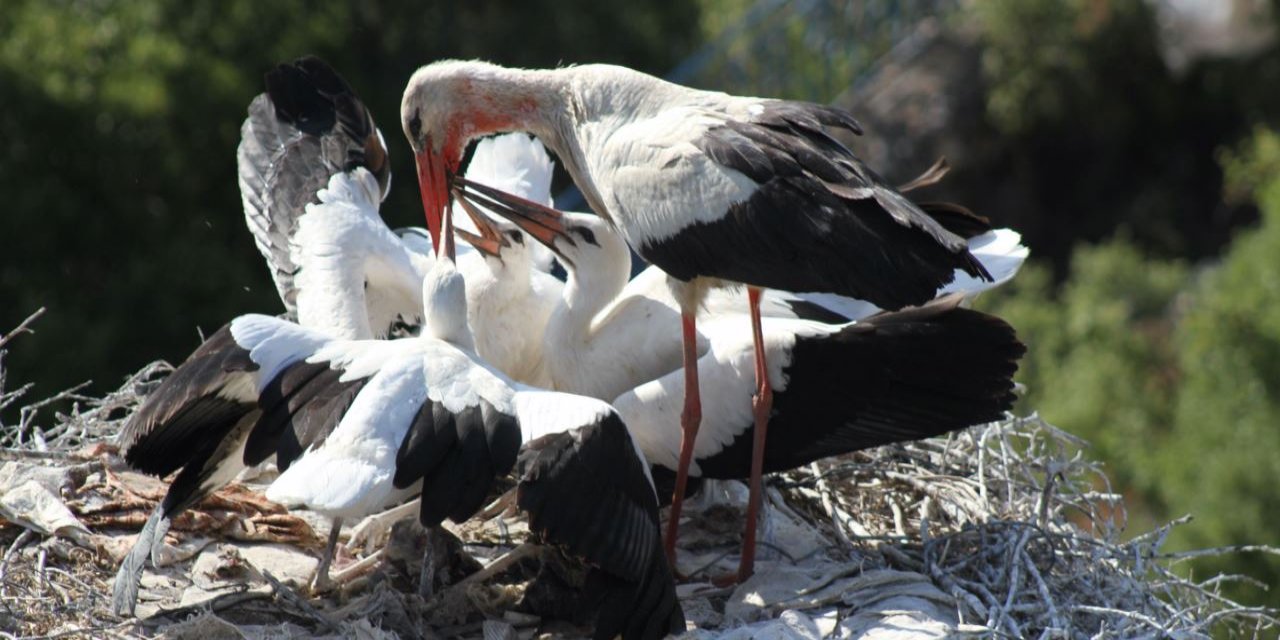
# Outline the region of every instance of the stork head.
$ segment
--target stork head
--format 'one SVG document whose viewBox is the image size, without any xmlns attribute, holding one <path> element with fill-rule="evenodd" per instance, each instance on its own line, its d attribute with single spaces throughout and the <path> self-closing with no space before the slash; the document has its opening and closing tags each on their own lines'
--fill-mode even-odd
<svg viewBox="0 0 1280 640">
<path fill-rule="evenodd" d="M 458 172 L 465 146 L 473 138 L 492 133 L 527 130 L 527 121 L 537 110 L 537 102 L 526 83 L 520 81 L 521 72 L 478 61 L 442 61 L 422 67 L 411 77 L 403 95 L 401 109 L 402 126 L 415 154 L 419 183 L 427 224 L 434 246 L 440 247 L 443 214 L 450 201 L 451 183 Z"/>
<path fill-rule="evenodd" d="M 565 264 L 567 269 L 573 271 L 604 269 L 605 265 L 626 262 L 629 271 L 629 249 L 624 239 L 606 220 L 596 215 L 587 213 L 565 212 L 562 219 L 564 230 L 562 237 L 555 238 L 548 246 Z"/>
<path fill-rule="evenodd" d="M 551 250 L 569 272 L 603 269 L 609 265 L 623 263 L 629 265 L 629 250 L 625 241 L 607 221 L 593 214 L 557 211 L 549 209 L 533 215 L 523 212 L 508 218 L 521 230 Z"/>
</svg>

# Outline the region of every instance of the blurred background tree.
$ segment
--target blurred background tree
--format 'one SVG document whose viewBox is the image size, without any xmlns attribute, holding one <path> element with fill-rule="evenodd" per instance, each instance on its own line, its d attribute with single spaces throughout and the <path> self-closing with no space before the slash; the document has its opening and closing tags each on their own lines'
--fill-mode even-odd
<svg viewBox="0 0 1280 640">
<path fill-rule="evenodd" d="M 1030 349 L 1020 376 L 1028 391 L 1020 406 L 1092 441 L 1133 508 L 1135 530 L 1189 512 L 1197 519 L 1174 534 L 1179 545 L 1278 543 L 1280 460 L 1280 140 L 1280 51 L 1276 43 L 1277 2 L 1266 0 L 713 0 L 643 4 L 602 1 L 428 3 L 414 8 L 379 0 L 340 4 L 133 0 L 10 0 L 0 18 L 0 186 L 9 199 L 0 238 L 0 331 L 41 305 L 51 307 L 36 336 L 19 342 L 7 364 L 45 395 L 90 377 L 100 393 L 150 359 L 180 360 L 198 343 L 196 329 L 211 330 L 239 312 L 279 310 L 269 278 L 243 226 L 233 158 L 245 109 L 270 65 L 311 52 L 326 58 L 352 82 L 386 130 L 398 177 L 384 214 L 393 225 L 420 223 L 408 149 L 395 125 L 400 89 L 415 66 L 442 57 L 479 57 L 525 67 L 596 61 L 620 63 L 698 87 L 837 103 L 860 115 L 869 133 L 851 143 L 884 175 L 905 180 L 945 154 L 955 170 L 926 197 L 955 200 L 1023 233 L 1035 259 L 1013 284 L 980 302 L 1018 327 Z M 1192 562 L 1197 573 L 1232 569 L 1278 585 L 1280 566 L 1274 558 Z M 1280 606 L 1280 595 L 1241 586 L 1235 596 Z M 559 204 L 580 206 L 568 191 Z"/>
</svg>

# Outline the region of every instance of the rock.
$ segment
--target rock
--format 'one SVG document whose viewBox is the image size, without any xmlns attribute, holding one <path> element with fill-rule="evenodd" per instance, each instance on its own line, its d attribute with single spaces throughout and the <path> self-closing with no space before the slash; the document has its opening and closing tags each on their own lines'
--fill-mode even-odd
<svg viewBox="0 0 1280 640">
<path fill-rule="evenodd" d="M 266 571 L 282 582 L 299 587 L 307 584 L 318 567 L 319 559 L 295 547 L 282 544 L 261 544 L 242 547 L 239 550 L 241 557 L 260 572 Z"/>
</svg>

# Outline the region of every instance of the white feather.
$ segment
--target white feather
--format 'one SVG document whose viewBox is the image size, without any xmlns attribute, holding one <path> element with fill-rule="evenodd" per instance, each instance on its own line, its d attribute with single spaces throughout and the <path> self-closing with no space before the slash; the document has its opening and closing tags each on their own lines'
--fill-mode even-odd
<svg viewBox="0 0 1280 640">
<path fill-rule="evenodd" d="M 450 412 L 461 412 L 467 408 L 477 406 L 482 399 L 492 405 L 499 411 L 509 414 L 513 412 L 512 403 L 513 389 L 511 380 L 470 353 L 439 340 L 430 340 L 424 342 L 422 358 L 428 397 L 441 404 Z"/>
<path fill-rule="evenodd" d="M 523 133 L 512 133 L 488 138 L 478 142 L 474 154 L 465 174 L 466 178 L 546 206 L 553 206 L 550 188 L 554 165 L 541 142 Z"/>
<path fill-rule="evenodd" d="M 514 412 L 521 428 L 523 441 L 527 442 L 549 434 L 562 432 L 596 423 L 613 411 L 609 404 L 600 400 L 584 396 L 519 385 L 513 399 Z"/>
<path fill-rule="evenodd" d="M 589 397 L 518 385 L 514 398 L 515 414 L 521 428 L 523 442 L 527 443 L 545 435 L 564 432 L 596 424 L 615 411 L 608 403 Z M 629 427 L 626 431 L 631 446 L 651 487 L 653 483 L 649 468 L 649 462 Z"/>
<path fill-rule="evenodd" d="M 230 325 L 233 338 L 239 346 L 249 351 L 250 359 L 259 366 L 257 385 L 258 393 L 285 368 L 309 356 L 325 345 L 329 338 L 320 332 L 304 328 L 292 322 L 264 315 L 250 314 L 235 318 Z"/>
<path fill-rule="evenodd" d="M 356 397 L 336 428 L 319 447 L 304 453 L 269 487 L 266 494 L 269 499 L 288 505 L 302 505 L 335 517 L 359 517 L 392 503 L 402 496 L 393 485 L 396 453 L 413 419 L 427 396 L 423 360 L 418 354 L 410 353 L 384 362 Z"/>
<path fill-rule="evenodd" d="M 749 323 L 743 317 L 723 320 L 707 327 L 707 335 L 711 337 L 709 351 L 698 359 L 699 384 L 702 403 L 702 419 L 694 449 L 694 460 L 690 468 L 692 475 L 700 474 L 696 459 L 716 455 L 754 424 L 752 398 L 755 391 L 754 346 Z M 676 369 L 663 376 L 639 385 L 615 399 L 612 403 L 628 427 L 635 441 L 650 463 L 675 469 L 678 462 L 681 439 L 681 415 L 684 399 L 684 375 L 682 369 Z M 803 321 L 764 318 L 762 324 L 770 382 L 777 393 L 787 388 L 787 379 L 783 372 L 792 362 L 792 349 L 797 335 L 836 331 L 838 327 Z"/>
<path fill-rule="evenodd" d="M 477 143 L 474 153 L 465 173 L 466 179 L 486 185 L 549 207 L 554 206 L 551 190 L 551 184 L 554 172 L 554 164 L 540 141 L 523 133 L 511 133 L 484 139 Z M 547 248 L 535 242 L 528 242 L 527 247 L 534 267 L 543 272 L 550 272 L 555 255 Z M 476 228 L 467 216 L 457 216 L 454 223 L 459 227 L 474 233 Z M 491 209 L 480 207 L 492 215 Z"/>
<path fill-rule="evenodd" d="M 759 186 L 745 175 L 712 159 L 689 141 L 700 139 L 707 129 L 726 121 L 723 114 L 694 107 L 672 107 L 650 118 L 637 120 L 616 128 L 601 145 L 589 149 L 588 161 L 596 185 L 629 244 L 638 247 L 672 237 L 692 224 L 713 222 L 724 216 L 732 205 L 747 200 Z"/>
<path fill-rule="evenodd" d="M 377 181 L 369 171 L 361 167 L 352 171 L 333 174 L 326 188 L 316 193 L 320 202 L 307 205 L 307 213 L 299 218 L 297 230 L 290 241 L 291 260 L 299 267 L 295 277 L 299 323 L 339 337 L 356 339 L 373 337 L 385 331 L 398 315 L 408 318 L 416 317 L 422 306 L 419 283 L 431 263 L 431 258 L 414 253 L 381 219 L 378 212 L 380 193 Z"/>
</svg>

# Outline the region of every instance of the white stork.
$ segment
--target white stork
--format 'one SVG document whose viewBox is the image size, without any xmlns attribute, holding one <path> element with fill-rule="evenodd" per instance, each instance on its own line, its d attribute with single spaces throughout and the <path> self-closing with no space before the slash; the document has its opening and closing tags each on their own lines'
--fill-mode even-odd
<svg viewBox="0 0 1280 640">
<path fill-rule="evenodd" d="M 286 308 L 303 326 L 340 340 L 385 337 L 401 320 L 417 324 L 422 311 L 421 283 L 433 260 L 413 233 L 402 237 L 383 224 L 377 209 L 391 181 L 383 141 L 366 108 L 334 70 L 315 58 L 277 66 L 266 75 L 267 91 L 250 104 L 238 156 L 246 220 L 268 262 Z M 313 400 L 304 411 L 280 402 L 283 395 L 324 393 L 331 403 L 323 409 L 341 415 L 354 394 L 333 386 L 337 374 L 316 367 L 275 380 L 263 379 L 257 365 L 248 359 L 227 325 L 215 332 L 148 397 L 117 438 L 129 465 L 160 478 L 178 472 L 121 566 L 113 588 L 113 605 L 118 612 L 133 610 L 144 561 L 159 549 L 172 517 L 229 482 L 243 470 L 279 452 L 287 460 L 324 438 L 333 424 L 314 412 L 323 408 Z M 522 379 L 537 372 L 522 342 L 539 343 L 556 292 L 547 293 L 541 302 L 529 293 L 550 287 L 547 274 L 511 278 L 502 262 L 473 252 L 463 256 L 463 273 L 477 282 L 471 301 L 480 312 L 472 317 L 480 348 Z M 476 179 L 537 199 L 549 199 L 550 165 L 542 148 L 522 135 L 480 144 L 475 154 Z M 266 382 L 273 385 L 263 397 L 273 404 L 262 407 L 255 389 Z M 507 318 L 521 317 L 514 328 Z"/>
<path fill-rule="evenodd" d="M 872 315 L 877 311 L 849 299 L 827 301 L 834 307 L 866 313 L 847 323 L 829 324 L 797 317 L 805 298 L 771 291 L 763 298 L 762 331 L 776 397 L 771 420 L 774 436 L 764 444 L 764 469 L 768 472 L 788 469 L 823 458 L 890 443 L 925 438 L 997 419 L 1013 405 L 1012 376 L 1023 350 L 1012 329 L 997 318 L 955 307 L 959 300 L 993 286 L 984 281 L 951 284 L 939 294 L 945 297 L 918 309 Z M 678 471 L 680 433 L 677 426 L 684 380 L 679 341 L 671 336 L 680 314 L 664 273 L 652 267 L 627 283 L 630 261 L 626 245 L 601 218 L 587 214 L 565 213 L 533 223 L 516 218 L 536 231 L 555 230 L 551 247 L 568 271 L 563 300 L 548 323 L 545 362 L 552 388 L 608 400 L 616 407 L 660 479 L 671 480 Z M 737 480 L 749 477 L 755 429 L 750 400 L 754 386 L 752 335 L 743 319 L 747 309 L 732 304 L 729 296 L 712 291 L 709 304 L 699 312 L 699 376 L 710 411 L 693 447 L 691 476 Z M 1028 254 L 1015 232 L 1003 229 L 983 232 L 969 241 L 973 252 L 1002 283 L 1012 278 Z M 831 309 L 820 309 L 821 317 L 833 316 Z"/>
<path fill-rule="evenodd" d="M 860 298 L 887 310 L 924 303 L 959 270 L 983 279 L 991 279 L 960 239 L 889 186 L 827 132 L 828 127 L 859 133 L 859 124 L 844 111 L 809 103 L 735 96 L 686 88 L 623 67 L 592 65 L 539 71 L 509 69 L 481 62 L 444 61 L 422 67 L 411 77 L 402 99 L 401 122 L 417 157 L 419 183 L 431 233 L 437 235 L 466 143 L 474 137 L 496 132 L 521 131 L 534 134 L 556 153 L 595 212 L 613 223 L 640 255 L 683 283 L 676 295 L 681 302 L 686 390 L 682 415 L 682 454 L 666 544 L 672 556 L 684 482 L 702 414 L 698 391 L 695 311 L 707 288 L 725 282 L 747 284 L 756 360 L 757 392 L 753 401 L 757 435 L 763 443 L 772 397 L 759 318 L 760 287 L 825 292 Z M 740 579 L 751 575 L 763 449 L 755 452 Z M 531 204 L 490 191 L 489 196 L 517 209 Z"/>
<path fill-rule="evenodd" d="M 513 225 L 494 225 L 482 218 L 482 225 L 466 224 L 485 213 L 473 210 L 473 215 L 458 221 L 462 226 L 456 230 L 484 257 L 478 265 L 467 262 L 458 265 L 467 282 L 467 313 L 480 357 L 514 379 L 525 383 L 542 384 L 542 346 L 544 330 L 551 313 L 561 296 L 562 282 L 549 274 L 553 259 L 551 252 L 538 242 L 526 242 L 525 234 Z M 479 141 L 465 173 L 468 179 L 527 197 L 531 200 L 549 206 L 553 164 L 542 145 L 524 134 L 512 134 Z"/>
<path fill-rule="evenodd" d="M 679 287 L 668 274 L 652 266 L 628 281 L 632 260 L 627 245 L 608 223 L 591 214 L 545 211 L 534 217 L 512 215 L 516 225 L 547 244 L 566 267 L 567 277 L 562 297 L 546 326 L 543 351 L 546 384 L 554 389 L 610 400 L 625 391 L 664 374 L 681 365 L 682 343 L 676 332 L 681 311 L 673 290 Z M 1008 229 L 991 229 L 981 217 L 966 216 L 969 249 L 993 277 L 990 282 L 958 273 L 954 281 L 938 290 L 938 297 L 957 292 L 968 298 L 1005 283 L 1014 277 L 1029 254 L 1018 233 Z M 882 311 L 868 302 L 829 294 L 800 294 L 769 289 L 761 296 L 761 315 L 767 318 L 814 320 L 834 325 L 864 319 Z M 724 288 L 710 291 L 698 311 L 699 323 L 714 322 L 721 331 L 732 325 L 721 320 L 744 317 L 750 311 L 738 292 Z M 527 258 L 503 249 L 499 256 L 510 267 Z M 699 356 L 705 355 L 708 332 L 699 330 Z M 943 205 L 925 204 L 931 211 Z"/>
<path fill-rule="evenodd" d="M 383 300 L 407 294 L 409 313 L 420 314 L 422 257 L 405 249 L 375 213 L 390 180 L 383 142 L 368 113 L 343 80 L 321 61 L 306 57 L 294 64 L 282 64 L 265 74 L 268 91 L 251 101 L 238 154 L 240 182 L 247 223 L 267 261 L 288 313 L 315 330 L 334 337 L 356 339 L 384 335 L 401 312 L 367 302 L 367 281 Z M 273 417 L 258 404 L 259 369 L 236 343 L 228 324 L 218 330 L 153 391 L 117 437 L 127 462 L 138 470 L 161 477 L 178 472 L 119 569 L 113 587 L 113 607 L 117 613 L 132 612 L 146 559 L 156 553 L 173 517 L 271 455 L 245 456 L 249 435 L 258 423 Z M 298 417 L 292 445 L 321 437 L 304 414 Z M 353 191 L 346 182 L 327 189 L 332 176 L 355 170 L 369 177 Z M 354 202 L 372 202 L 372 216 L 363 215 L 369 209 Z M 408 292 L 400 282 L 414 283 Z"/>
</svg>

